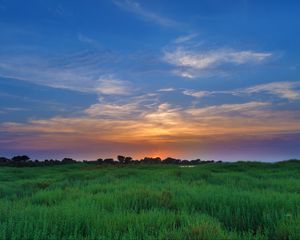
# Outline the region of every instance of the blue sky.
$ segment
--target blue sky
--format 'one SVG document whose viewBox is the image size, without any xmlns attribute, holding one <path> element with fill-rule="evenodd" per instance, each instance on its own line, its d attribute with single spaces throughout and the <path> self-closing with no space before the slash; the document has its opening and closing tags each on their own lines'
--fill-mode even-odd
<svg viewBox="0 0 300 240">
<path fill-rule="evenodd" d="M 300 156 L 300 150 L 296 143 L 300 137 L 300 83 L 299 79 L 300 67 L 300 18 L 299 14 L 300 6 L 299 1 L 260 1 L 234 0 L 225 2 L 220 0 L 201 1 L 151 1 L 113 0 L 91 1 L 0 0 L 0 154 L 8 156 L 24 153 L 37 158 L 59 158 L 67 155 L 72 157 L 93 159 L 99 156 L 109 157 L 122 153 L 139 158 L 145 156 L 176 156 L 184 158 L 214 158 L 228 160 L 246 159 L 272 161 Z"/>
</svg>

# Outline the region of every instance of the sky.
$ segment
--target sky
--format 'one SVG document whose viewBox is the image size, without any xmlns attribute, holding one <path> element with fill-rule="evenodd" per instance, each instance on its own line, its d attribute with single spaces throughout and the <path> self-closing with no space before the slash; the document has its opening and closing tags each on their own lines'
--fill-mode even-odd
<svg viewBox="0 0 300 240">
<path fill-rule="evenodd" d="M 300 1 L 222 0 L 188 0 L 184 1 L 142 0 L 102 0 L 98 1 L 68 0 L 0 0 L 0 155 L 8 157 L 20 154 L 27 154 L 33 159 L 73 157 L 77 159 L 92 159 L 114 157 L 119 154 L 128 155 L 138 159 L 146 156 L 163 158 L 168 156 L 185 159 L 196 159 L 274 161 L 300 157 Z"/>
</svg>

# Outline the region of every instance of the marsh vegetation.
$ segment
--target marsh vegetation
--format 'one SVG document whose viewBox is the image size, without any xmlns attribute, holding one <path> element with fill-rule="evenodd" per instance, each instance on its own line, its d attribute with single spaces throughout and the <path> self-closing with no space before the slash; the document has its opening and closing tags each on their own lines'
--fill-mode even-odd
<svg viewBox="0 0 300 240">
<path fill-rule="evenodd" d="M 0 167 L 0 239 L 106 239 L 245 239 L 300 239 L 300 161 L 288 161 L 277 163 L 216 163 L 200 165 L 190 168 L 185 168 L 170 164 L 133 164 L 129 165 L 91 164 L 85 163 L 30 167 L 18 167 L 4 166 Z"/>
</svg>

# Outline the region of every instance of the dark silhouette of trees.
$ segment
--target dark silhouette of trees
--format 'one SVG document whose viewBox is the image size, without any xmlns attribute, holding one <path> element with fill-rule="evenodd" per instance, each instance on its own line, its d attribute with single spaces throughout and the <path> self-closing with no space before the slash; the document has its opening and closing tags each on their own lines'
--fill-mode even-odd
<svg viewBox="0 0 300 240">
<path fill-rule="evenodd" d="M 191 162 L 187 160 L 182 160 L 180 163 L 184 165 L 190 165 Z"/>
<path fill-rule="evenodd" d="M 97 159 L 97 164 L 102 164 L 103 163 L 103 159 L 102 158 L 98 158 L 100 159 Z"/>
<path fill-rule="evenodd" d="M 158 157 L 154 158 L 148 157 L 146 157 L 140 161 L 143 163 L 150 164 L 157 164 L 161 163 L 161 158 Z"/>
<path fill-rule="evenodd" d="M 132 162 L 132 157 L 127 157 L 120 155 L 118 155 L 117 158 L 120 164 L 128 164 Z"/>
<path fill-rule="evenodd" d="M 104 163 L 109 164 L 114 164 L 114 159 L 110 158 L 106 158 L 108 159 L 104 159 Z"/>
<path fill-rule="evenodd" d="M 162 163 L 171 164 L 178 164 L 182 161 L 180 159 L 176 159 L 169 157 L 168 157 L 162 161 L 164 162 Z"/>
<path fill-rule="evenodd" d="M 200 164 L 201 162 L 201 160 L 199 159 L 195 159 L 197 160 L 192 160 L 190 161 L 192 165 L 193 164 Z"/>
<path fill-rule="evenodd" d="M 14 162 L 25 162 L 29 160 L 30 158 L 28 156 L 24 155 L 20 156 L 14 156 L 11 160 Z"/>
<path fill-rule="evenodd" d="M 62 159 L 62 161 L 63 164 L 75 163 L 76 161 L 74 159 L 70 158 L 66 158 Z"/>
<path fill-rule="evenodd" d="M 0 157 L 0 163 L 6 163 L 10 161 L 10 159 L 4 157 Z"/>
<path fill-rule="evenodd" d="M 168 157 L 162 160 L 162 159 L 158 157 L 152 158 L 154 157 L 146 157 L 140 160 L 133 160 L 133 158 L 129 156 L 118 155 L 117 158 L 118 161 L 116 161 L 112 158 L 105 158 L 107 159 L 98 158 L 97 160 L 87 161 L 89 160 L 78 161 L 68 157 L 61 159 L 63 160 L 46 159 L 42 161 L 36 160 L 30 160 L 29 156 L 23 155 L 15 156 L 10 159 L 4 157 L 0 157 L 0 165 L 9 166 L 25 167 L 25 166 L 29 167 L 40 166 L 47 166 L 65 164 L 74 164 L 78 163 L 91 164 L 109 164 L 118 165 L 141 164 L 166 164 L 189 165 L 205 164 L 212 163 L 220 163 L 223 161 L 216 161 L 210 160 L 204 161 L 199 159 L 191 160 L 184 160 Z"/>
<path fill-rule="evenodd" d="M 132 157 L 125 157 L 124 163 L 127 164 L 131 163 L 132 161 Z"/>
<path fill-rule="evenodd" d="M 121 155 L 118 155 L 117 158 L 118 160 L 122 165 L 125 161 L 125 157 Z"/>
</svg>

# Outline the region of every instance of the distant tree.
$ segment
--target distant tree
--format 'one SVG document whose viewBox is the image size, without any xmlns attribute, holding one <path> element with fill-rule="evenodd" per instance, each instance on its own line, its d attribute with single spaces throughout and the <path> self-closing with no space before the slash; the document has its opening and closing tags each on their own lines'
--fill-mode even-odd
<svg viewBox="0 0 300 240">
<path fill-rule="evenodd" d="M 98 164 L 102 164 L 103 163 L 103 159 L 102 158 L 99 158 L 98 160 L 97 158 L 97 162 Z"/>
<path fill-rule="evenodd" d="M 110 158 L 106 158 L 108 159 L 104 159 L 104 163 L 111 164 L 115 163 L 114 162 L 114 159 Z"/>
<path fill-rule="evenodd" d="M 158 157 L 154 158 L 150 157 L 146 157 L 142 160 L 140 160 L 144 163 L 150 164 L 154 164 L 161 163 L 161 158 Z"/>
<path fill-rule="evenodd" d="M 182 164 L 187 165 L 191 163 L 189 160 L 182 160 L 181 162 Z"/>
<path fill-rule="evenodd" d="M 122 165 L 125 161 L 125 157 L 121 155 L 118 155 L 117 158 L 118 160 Z"/>
<path fill-rule="evenodd" d="M 194 159 L 196 160 L 191 160 L 190 163 L 193 164 L 200 164 L 201 162 L 201 160 L 199 159 Z"/>
<path fill-rule="evenodd" d="M 9 159 L 4 157 L 0 157 L 0 163 L 5 163 L 9 162 Z"/>
<path fill-rule="evenodd" d="M 181 160 L 180 159 L 176 159 L 169 157 L 165 159 L 164 158 L 163 163 L 170 164 L 177 164 L 181 163 Z"/>
<path fill-rule="evenodd" d="M 67 163 L 65 164 L 69 163 L 73 163 L 76 162 L 74 159 L 70 158 L 64 158 L 63 160 L 62 158 L 62 163 Z"/>
<path fill-rule="evenodd" d="M 20 156 L 14 156 L 11 160 L 14 162 L 25 162 L 29 160 L 30 158 L 28 156 L 24 155 Z"/>
<path fill-rule="evenodd" d="M 132 160 L 132 157 L 125 157 L 124 162 L 125 164 L 129 164 Z"/>
</svg>

